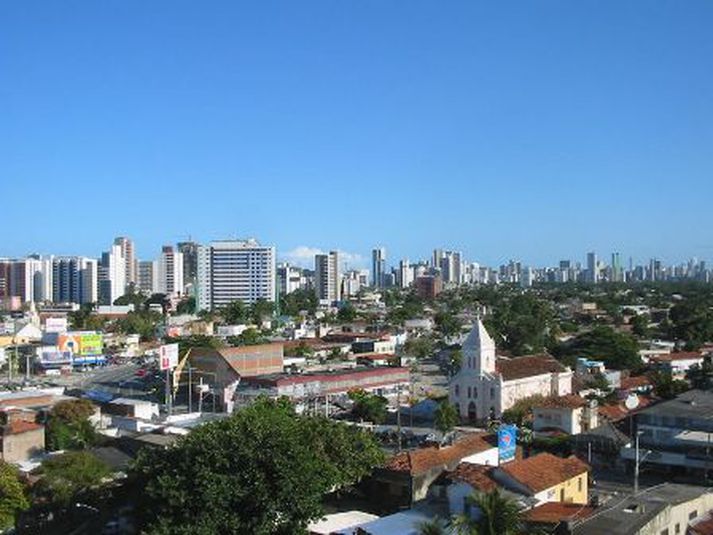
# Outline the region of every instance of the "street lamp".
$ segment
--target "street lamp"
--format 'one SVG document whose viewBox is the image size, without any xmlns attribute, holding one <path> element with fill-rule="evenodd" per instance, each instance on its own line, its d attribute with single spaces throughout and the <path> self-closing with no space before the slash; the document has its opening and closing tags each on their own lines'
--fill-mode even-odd
<svg viewBox="0 0 713 535">
<path fill-rule="evenodd" d="M 647 450 L 643 457 L 641 459 L 640 457 L 639 438 L 644 432 L 637 430 L 635 438 L 635 453 L 634 490 L 634 494 L 638 494 L 639 490 L 639 484 L 640 464 L 652 453 L 651 450 Z"/>
</svg>

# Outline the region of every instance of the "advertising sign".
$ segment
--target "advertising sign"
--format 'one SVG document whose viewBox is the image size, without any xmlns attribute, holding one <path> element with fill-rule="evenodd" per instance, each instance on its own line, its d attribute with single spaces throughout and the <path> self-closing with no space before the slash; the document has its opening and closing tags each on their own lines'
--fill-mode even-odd
<svg viewBox="0 0 713 535">
<path fill-rule="evenodd" d="M 42 366 L 55 366 L 68 365 L 72 363 L 72 354 L 69 352 L 60 352 L 56 347 L 50 346 L 46 346 L 38 349 L 40 361 Z"/>
<path fill-rule="evenodd" d="M 516 450 L 517 427 L 513 425 L 501 425 L 498 431 L 498 450 L 500 463 L 511 461 L 515 458 Z"/>
<path fill-rule="evenodd" d="M 76 333 L 59 334 L 57 346 L 61 352 L 70 352 L 74 355 L 91 356 L 101 355 L 103 351 L 103 335 L 99 333 L 89 332 L 74 332 Z"/>
<path fill-rule="evenodd" d="M 159 351 L 159 360 L 160 370 L 164 371 L 175 368 L 178 364 L 179 346 L 175 342 L 174 344 L 168 344 L 160 346 Z"/>
<path fill-rule="evenodd" d="M 67 318 L 61 317 L 51 317 L 46 319 L 45 326 L 45 333 L 67 333 Z"/>
</svg>

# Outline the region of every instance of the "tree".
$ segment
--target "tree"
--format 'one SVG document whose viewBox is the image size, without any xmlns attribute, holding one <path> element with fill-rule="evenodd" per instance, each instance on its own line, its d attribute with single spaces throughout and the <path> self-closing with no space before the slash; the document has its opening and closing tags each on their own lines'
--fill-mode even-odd
<svg viewBox="0 0 713 535">
<path fill-rule="evenodd" d="M 435 315 L 434 319 L 437 330 L 441 333 L 443 337 L 450 337 L 460 333 L 462 324 L 462 322 L 458 317 L 451 313 L 447 312 L 440 312 Z"/>
<path fill-rule="evenodd" d="M 176 313 L 180 315 L 187 314 L 194 314 L 196 311 L 196 297 L 191 296 L 178 303 L 176 310 Z"/>
<path fill-rule="evenodd" d="M 494 313 L 486 319 L 486 327 L 496 336 L 497 346 L 509 350 L 515 355 L 520 355 L 543 351 L 549 343 L 549 333 L 555 326 L 552 306 L 547 302 L 528 293 L 510 297 L 506 299 L 501 297 L 494 307 Z"/>
<path fill-rule="evenodd" d="M 687 382 L 679 379 L 674 379 L 670 371 L 656 371 L 649 374 L 649 377 L 653 385 L 654 393 L 664 399 L 673 399 L 678 395 L 688 390 L 689 386 Z"/>
<path fill-rule="evenodd" d="M 455 376 L 460 370 L 462 366 L 463 360 L 463 352 L 459 349 L 455 349 L 449 353 L 448 360 L 447 370 L 449 378 Z"/>
<path fill-rule="evenodd" d="M 713 363 L 710 356 L 705 356 L 701 365 L 695 365 L 690 368 L 687 374 L 693 388 L 700 389 L 710 389 L 713 384 Z"/>
<path fill-rule="evenodd" d="M 407 355 L 413 356 L 420 360 L 431 356 L 434 350 L 434 343 L 430 336 L 421 336 L 419 337 L 409 337 L 404 346 L 404 353 Z"/>
<path fill-rule="evenodd" d="M 222 309 L 221 314 L 225 323 L 229 325 L 244 324 L 248 319 L 248 311 L 244 303 L 240 299 L 229 303 Z"/>
<path fill-rule="evenodd" d="M 442 400 L 439 404 L 435 412 L 435 416 L 434 427 L 444 435 L 451 431 L 459 422 L 460 418 L 458 412 L 455 407 L 446 400 Z"/>
<path fill-rule="evenodd" d="M 36 498 L 46 499 L 61 507 L 67 507 L 77 495 L 101 483 L 110 473 L 108 466 L 88 452 L 80 451 L 73 451 L 49 458 L 44 461 L 37 473 L 41 478 L 32 489 Z"/>
<path fill-rule="evenodd" d="M 672 324 L 671 330 L 671 334 L 675 339 L 684 340 L 688 349 L 694 350 L 713 338 L 713 311 L 711 307 L 710 299 L 706 300 L 701 297 L 697 297 L 692 299 L 688 299 L 672 307 L 669 313 L 669 317 Z"/>
<path fill-rule="evenodd" d="M 307 523 L 323 515 L 322 502 L 325 493 L 357 482 L 383 461 L 383 453 L 372 435 L 363 430 L 321 417 L 297 416 L 289 402 L 263 399 L 229 417 L 200 426 L 167 449 L 145 449 L 141 451 L 130 474 L 130 482 L 141 494 L 138 513 L 143 534 L 179 534 L 248 533 L 259 535 L 275 534 L 282 535 L 306 533 Z"/>
<path fill-rule="evenodd" d="M 603 361 L 607 368 L 637 370 L 643 366 L 638 351 L 639 347 L 635 339 L 629 334 L 616 331 L 608 326 L 597 326 L 591 330 L 580 334 L 570 341 L 557 347 L 553 352 L 560 359 L 566 362 L 573 362 L 578 357 L 586 357 Z"/>
<path fill-rule="evenodd" d="M 124 317 L 117 320 L 116 325 L 117 331 L 126 334 L 139 334 L 142 341 L 149 341 L 155 339 L 158 325 L 163 321 L 162 315 L 155 311 L 147 310 L 131 311 Z"/>
<path fill-rule="evenodd" d="M 516 502 L 500 493 L 498 488 L 488 493 L 474 493 L 466 498 L 467 502 L 479 511 L 477 518 L 466 514 L 460 515 L 454 519 L 453 524 L 456 533 L 467 535 L 515 535 L 524 532 L 522 515 Z"/>
<path fill-rule="evenodd" d="M 239 335 L 237 336 L 231 336 L 227 338 L 229 344 L 236 347 L 242 346 L 257 345 L 265 343 L 265 339 L 255 328 L 248 328 Z"/>
<path fill-rule="evenodd" d="M 145 297 L 139 293 L 135 292 L 134 287 L 130 286 L 126 294 L 116 299 L 113 304 L 119 306 L 134 305 L 134 310 L 140 310 L 144 305 Z"/>
<path fill-rule="evenodd" d="M 96 443 L 97 435 L 93 425 L 88 419 L 95 413 L 95 407 L 90 401 L 83 399 L 61 401 L 54 406 L 49 413 L 46 425 L 46 433 L 47 447 L 50 451 L 74 449 L 84 449 Z"/>
<path fill-rule="evenodd" d="M 447 535 L 448 529 L 446 522 L 438 517 L 433 518 L 433 519 L 421 522 L 418 526 L 418 535 Z"/>
<path fill-rule="evenodd" d="M 19 513 L 28 509 L 30 505 L 23 486 L 19 478 L 17 470 L 12 466 L 4 462 L 0 461 L 0 530 L 8 529 L 15 526 L 15 519 Z"/>
<path fill-rule="evenodd" d="M 291 316 L 297 316 L 303 312 L 309 315 L 313 316 L 317 310 L 318 304 L 318 300 L 314 291 L 305 289 L 299 289 L 281 297 L 280 305 L 282 313 Z"/>
<path fill-rule="evenodd" d="M 511 407 L 503 412 L 502 417 L 503 422 L 516 425 L 519 427 L 523 426 L 524 422 L 530 417 L 534 406 L 542 402 L 546 398 L 540 394 L 535 394 L 535 395 L 520 399 Z"/>
<path fill-rule="evenodd" d="M 352 409 L 352 414 L 357 418 L 379 424 L 383 423 L 386 419 L 387 415 L 387 408 L 388 402 L 385 397 L 368 393 L 362 390 L 354 390 L 348 393 L 350 399 L 354 402 Z"/>
<path fill-rule="evenodd" d="M 250 315 L 254 323 L 260 326 L 265 318 L 270 317 L 274 314 L 275 306 L 273 302 L 268 301 L 264 299 L 259 299 L 253 303 L 250 308 Z"/>
<path fill-rule="evenodd" d="M 631 319 L 632 330 L 633 334 L 641 338 L 647 338 L 650 334 L 650 330 L 649 326 L 650 320 L 649 316 L 645 314 L 640 315 L 636 315 Z"/>
<path fill-rule="evenodd" d="M 339 308 L 337 315 L 337 319 L 342 322 L 350 322 L 355 321 L 357 313 L 355 307 L 351 303 L 347 302 L 343 306 Z"/>
</svg>

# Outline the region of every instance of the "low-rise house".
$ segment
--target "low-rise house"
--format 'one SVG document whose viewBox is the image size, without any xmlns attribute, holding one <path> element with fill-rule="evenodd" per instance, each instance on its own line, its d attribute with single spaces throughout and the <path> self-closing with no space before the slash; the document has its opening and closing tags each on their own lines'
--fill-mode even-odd
<svg viewBox="0 0 713 535">
<path fill-rule="evenodd" d="M 674 379 L 681 379 L 685 378 L 688 371 L 695 366 L 702 366 L 704 359 L 704 355 L 699 352 L 678 352 L 651 358 L 649 364 L 658 370 L 671 374 Z"/>
<path fill-rule="evenodd" d="M 376 469 L 366 486 L 377 501 L 385 508 L 396 508 L 408 506 L 426 497 L 432 484 L 445 472 L 452 471 L 462 462 L 498 466 L 498 452 L 496 440 L 493 436 L 485 433 L 469 433 L 451 445 L 439 447 L 429 446 L 399 453 L 390 459 L 384 467 Z"/>
<path fill-rule="evenodd" d="M 649 377 L 643 375 L 638 376 L 630 376 L 622 379 L 619 387 L 617 390 L 619 397 L 624 398 L 630 394 L 650 394 L 653 390 L 653 385 Z"/>
<path fill-rule="evenodd" d="M 577 522 L 570 531 L 575 535 L 590 535 L 594 534 L 619 535 L 672 535 L 688 533 L 687 526 L 708 512 L 713 506 L 713 492 L 705 487 L 665 483 L 645 490 L 636 495 L 611 501 L 612 505 L 599 510 L 594 514 Z"/>
<path fill-rule="evenodd" d="M 573 503 L 553 502 L 548 502 L 528 510 L 524 515 L 524 520 L 529 532 L 565 534 L 571 533 L 575 524 L 595 514 L 596 508 Z"/>
<path fill-rule="evenodd" d="M 561 432 L 573 435 L 589 430 L 598 426 L 598 414 L 595 402 L 587 400 L 575 394 L 565 396 L 549 397 L 544 399 L 533 407 L 533 431 L 537 434 L 545 435 L 554 432 Z"/>
<path fill-rule="evenodd" d="M 563 458 L 547 453 L 541 453 L 525 459 L 512 461 L 493 470 L 492 477 L 502 486 L 520 494 L 534 498 L 538 504 L 555 501 L 568 503 L 585 504 L 589 503 L 588 488 L 588 476 L 590 468 L 587 464 L 574 456 Z"/>
<path fill-rule="evenodd" d="M 4 409 L 0 415 L 2 423 L 0 440 L 1 446 L 2 460 L 9 463 L 17 463 L 26 461 L 44 452 L 45 446 L 45 433 L 44 426 L 35 422 L 36 414 L 32 411 L 16 409 Z"/>
<path fill-rule="evenodd" d="M 150 401 L 125 398 L 118 398 L 113 400 L 105 406 L 104 411 L 109 414 L 113 415 L 146 420 L 151 420 L 158 417 L 159 413 L 159 405 Z"/>
</svg>

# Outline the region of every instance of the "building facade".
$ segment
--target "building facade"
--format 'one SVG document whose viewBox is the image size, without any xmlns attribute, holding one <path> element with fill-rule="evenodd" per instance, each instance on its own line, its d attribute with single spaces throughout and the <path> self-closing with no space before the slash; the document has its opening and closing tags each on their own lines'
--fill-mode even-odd
<svg viewBox="0 0 713 535">
<path fill-rule="evenodd" d="M 338 251 L 331 251 L 327 254 L 321 254 L 315 255 L 315 290 L 317 297 L 321 303 L 330 304 L 337 302 L 341 300 L 341 275 L 339 263 L 339 255 Z"/>
</svg>

